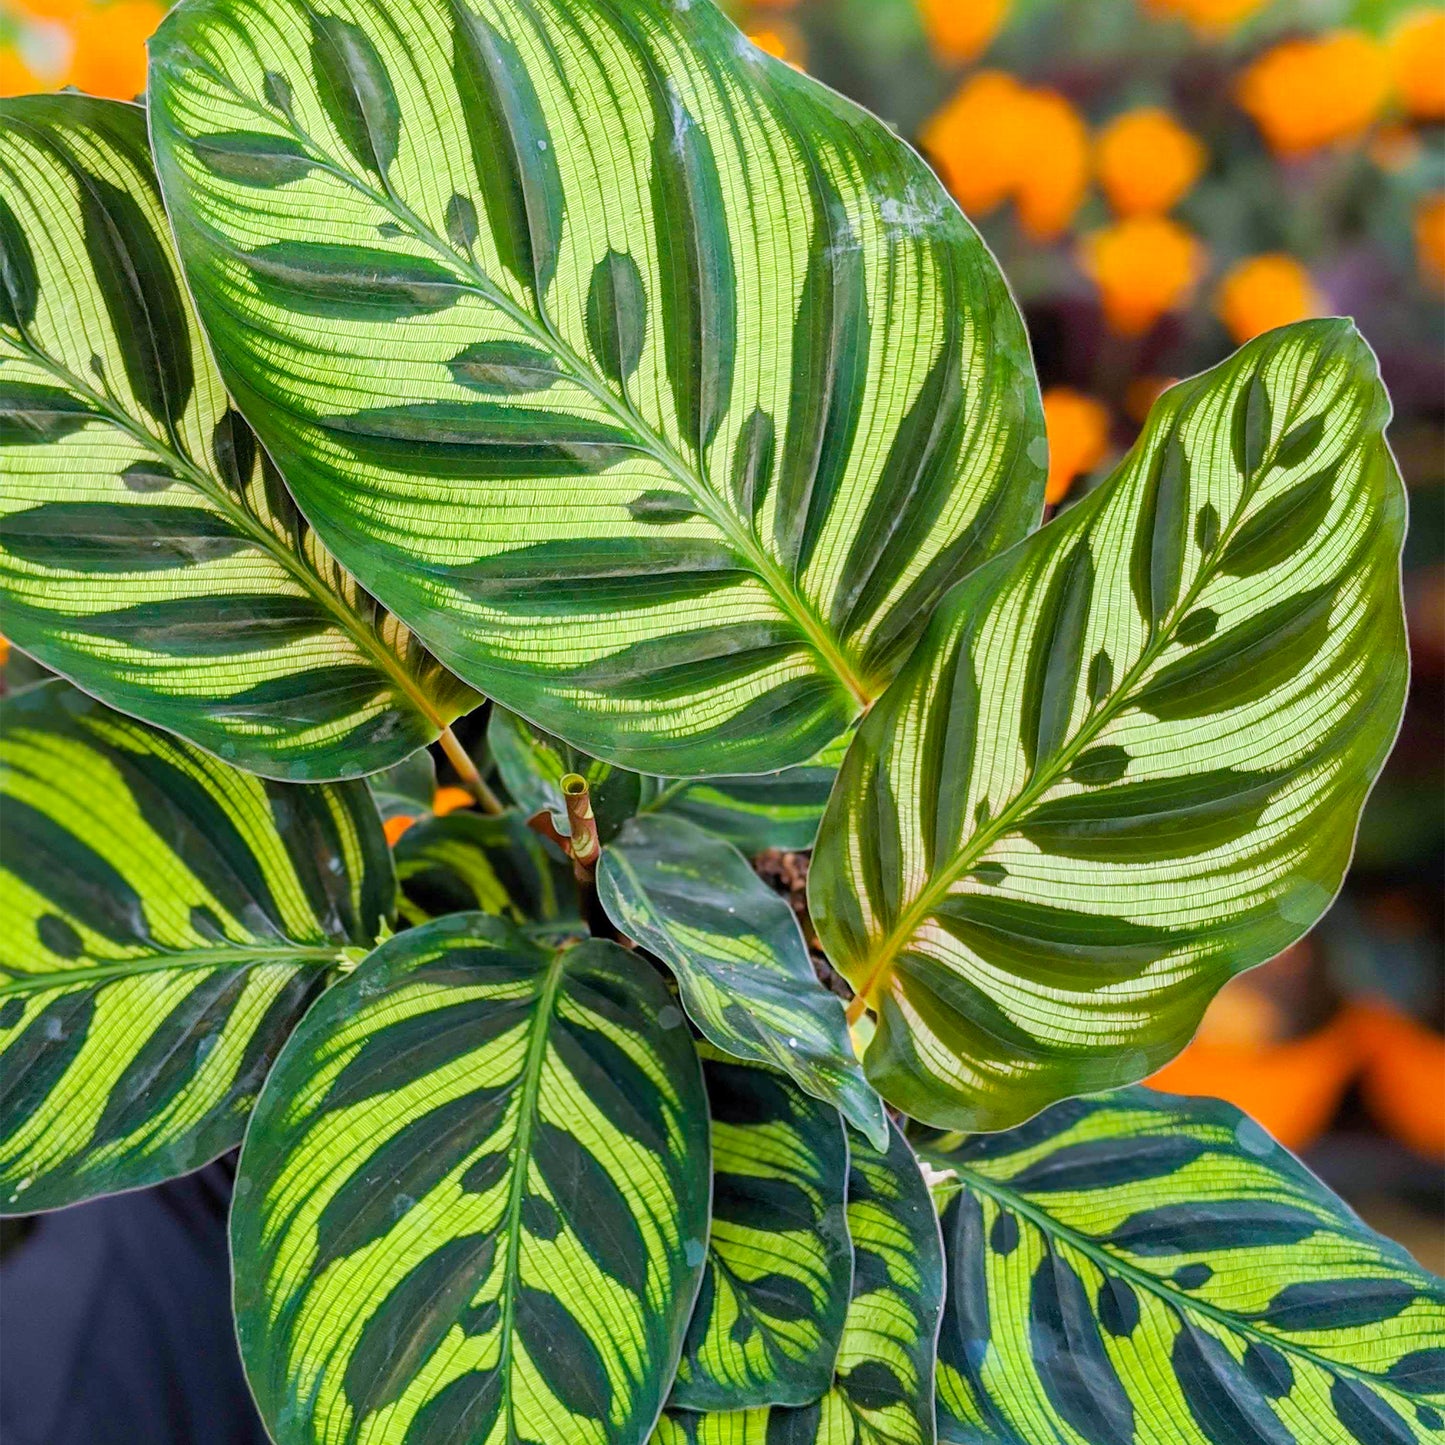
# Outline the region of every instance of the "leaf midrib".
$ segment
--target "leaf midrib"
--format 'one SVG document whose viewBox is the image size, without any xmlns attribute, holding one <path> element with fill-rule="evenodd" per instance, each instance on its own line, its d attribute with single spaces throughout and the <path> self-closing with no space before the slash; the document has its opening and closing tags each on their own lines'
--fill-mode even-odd
<svg viewBox="0 0 1445 1445">
<path fill-rule="evenodd" d="M 1248 507 L 1265 476 L 1274 468 L 1277 452 L 1289 433 L 1289 427 L 1281 427 L 1279 438 L 1241 487 L 1239 500 L 1228 528 L 1221 531 L 1190 587 L 1152 633 L 1135 664 L 1126 673 L 1110 698 L 1083 722 L 1077 734 L 1045 766 L 1036 769 L 1027 786 L 984 827 L 946 868 L 940 869 L 905 910 L 884 940 L 878 961 L 855 996 L 869 1001 L 892 969 L 898 955 L 927 916 L 947 897 L 950 889 L 1000 838 L 1007 835 L 1040 797 L 1059 782 L 1070 765 L 1102 729 L 1131 704 L 1134 687 L 1174 639 L 1173 634 L 1183 617 L 1191 610 L 1205 586 L 1214 578 L 1229 543 L 1243 524 Z M 1085 534 L 1095 519 L 1090 514 L 1079 533 Z M 1101 510 L 1106 493 L 1101 490 L 1096 510 Z"/>
<path fill-rule="evenodd" d="M 463 285 L 500 310 L 573 371 L 570 379 L 583 387 L 644 443 L 642 449 L 671 473 L 763 581 L 810 646 L 849 693 L 860 710 L 866 712 L 886 687 L 889 679 L 862 678 L 806 597 L 789 585 L 783 570 L 726 508 L 706 478 L 689 466 L 685 459 L 632 408 L 625 395 L 617 397 L 555 329 L 534 286 L 539 314 L 535 318 L 502 293 L 478 267 L 462 258 L 389 187 L 384 191 L 327 157 L 312 137 L 286 116 L 280 121 L 213 68 L 203 67 L 212 80 L 227 89 L 239 104 L 272 125 L 280 124 L 307 153 L 313 165 L 343 182 L 401 221 L 451 269 Z"/>
<path fill-rule="evenodd" d="M 28 973 L 0 982 L 0 996 L 33 992 L 44 992 L 84 985 L 102 986 L 107 982 L 152 972 L 245 968 L 278 964 L 340 964 L 348 955 L 344 945 L 329 946 L 297 945 L 286 947 L 262 946 L 251 947 L 234 943 L 211 949 L 183 950 L 73 969 L 60 969 L 44 973 Z"/>
<path fill-rule="evenodd" d="M 958 1163 L 945 1154 L 922 1151 L 938 1168 L 950 1170 L 959 1177 L 959 1189 L 972 1189 L 991 1198 L 999 1206 L 1025 1217 L 1047 1237 L 1058 1238 L 1089 1258 L 1102 1273 L 1120 1275 L 1161 1300 L 1180 1315 L 1192 1311 L 1236 1333 L 1305 1360 L 1328 1373 L 1345 1374 L 1367 1383 L 1370 1387 L 1414 1403 L 1415 1397 L 1387 1380 L 1360 1367 L 1325 1357 L 1283 1335 L 1273 1334 L 1222 1307 L 1180 1291 L 1162 1279 L 1115 1253 L 1106 1243 L 1072 1228 L 998 1181 Z"/>
<path fill-rule="evenodd" d="M 34 362 L 91 405 L 97 414 L 149 450 L 155 458 L 180 470 L 188 482 L 270 556 L 333 618 L 335 625 L 369 657 L 428 722 L 442 732 L 448 724 L 398 659 L 291 549 L 287 547 L 237 500 L 225 485 L 202 470 L 179 448 L 160 439 L 129 416 L 110 396 L 96 391 L 35 341 L 23 325 L 19 331 L 22 347 Z M 175 437 L 174 419 L 167 418 L 167 428 Z"/>
</svg>

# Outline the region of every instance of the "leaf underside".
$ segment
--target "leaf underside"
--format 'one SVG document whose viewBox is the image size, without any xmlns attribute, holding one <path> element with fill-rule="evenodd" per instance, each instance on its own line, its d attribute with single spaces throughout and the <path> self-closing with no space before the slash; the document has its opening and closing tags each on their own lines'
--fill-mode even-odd
<svg viewBox="0 0 1445 1445">
<path fill-rule="evenodd" d="M 1445 1283 L 1421 1270 L 1401 1247 L 1373 1232 L 1256 1124 L 1227 1104 L 1134 1090 L 1057 1105 L 1019 1129 L 922 1151 L 930 1164 L 957 1176 L 942 1213 L 949 1295 L 939 1342 L 939 1438 L 950 1445 L 1029 1445 L 1054 1439 L 1118 1445 L 1425 1445 L 1445 1435 Z"/>
<path fill-rule="evenodd" d="M 243 1150 L 232 1217 L 236 1310 L 243 1361 L 263 1415 L 280 1445 L 456 1445 L 460 1442 L 570 1441 L 642 1445 L 671 1382 L 707 1248 L 709 1181 L 708 1121 L 700 1066 L 683 1018 L 652 969 L 614 944 L 592 940 L 558 952 L 537 947 L 502 921 L 475 913 L 433 922 L 389 940 L 310 1011 L 269 1076 Z"/>
<path fill-rule="evenodd" d="M 198 749 L 110 710 L 58 679 L 30 689 L 0 706 L 0 794 L 4 836 L 0 891 L 0 1212 L 30 1212 L 183 1174 L 239 1143 L 249 1109 L 282 1043 L 346 948 L 368 948 L 392 910 L 395 884 L 379 818 L 365 784 L 286 785 L 237 772 Z"/>
<path fill-rule="evenodd" d="M 185 294 L 148 149 L 144 111 L 135 106 L 66 93 L 0 101 L 0 536 L 0 630 L 19 646 L 114 707 L 186 737 L 234 764 L 268 776 L 304 780 L 359 776 L 401 760 L 478 701 L 474 693 L 435 661 L 408 630 L 357 587 L 310 531 L 247 425 L 231 407 Z"/>
<path fill-rule="evenodd" d="M 1166 392 L 1115 478 L 1038 534 L 978 572 L 946 599 L 904 675 L 859 729 L 824 819 L 808 882 L 812 916 L 830 958 L 879 1015 L 864 1067 L 885 1098 L 916 1118 L 951 1128 L 994 1129 L 1014 1124 L 1061 1097 L 1139 1080 L 1175 1054 L 1191 1036 L 1210 997 L 1233 973 L 1273 957 L 1317 920 L 1341 883 L 1361 805 L 1396 733 L 1407 680 L 1398 562 L 1405 514 L 1400 479 L 1382 435 L 1389 408 L 1370 353 L 1348 322 L 1318 321 L 1270 332 L 1217 368 Z"/>
<path fill-rule="evenodd" d="M 598 0 L 583 12 L 562 0 L 401 0 L 384 8 L 347 0 L 324 14 L 294 0 L 185 0 L 152 42 L 153 139 L 183 261 L 227 380 L 328 546 L 460 676 L 593 756 L 663 776 L 762 772 L 805 761 L 883 690 L 946 587 L 1037 523 L 1043 485 L 1041 412 L 1020 318 L 986 249 L 925 164 L 877 120 L 748 44 L 712 4 Z"/>
</svg>

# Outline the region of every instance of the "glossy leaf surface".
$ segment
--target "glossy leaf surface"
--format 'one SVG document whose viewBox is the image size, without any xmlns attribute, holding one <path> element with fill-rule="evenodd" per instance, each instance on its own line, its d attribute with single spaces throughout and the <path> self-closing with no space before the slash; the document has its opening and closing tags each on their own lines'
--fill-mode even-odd
<svg viewBox="0 0 1445 1445">
<path fill-rule="evenodd" d="M 579 931 L 586 932 L 577 917 L 577 896 L 570 870 L 549 855 L 542 841 L 513 810 L 499 816 L 486 816 L 467 810 L 421 820 L 406 831 L 393 848 L 401 896 L 399 907 L 402 917 L 414 925 L 454 912 L 479 911 L 507 918 L 520 925 L 574 920 Z"/>
<path fill-rule="evenodd" d="M 850 1158 L 847 1217 L 855 1260 L 852 1292 L 833 1382 L 823 1398 L 805 1406 L 704 1413 L 668 1410 L 654 1436 L 654 1445 L 933 1445 L 936 1437 L 933 1392 L 936 1342 L 943 1300 L 943 1255 L 933 1203 L 912 1150 L 892 1125 L 887 1153 L 878 1153 L 857 1133 L 849 1134 Z"/>
<path fill-rule="evenodd" d="M 185 0 L 153 42 L 150 89 L 157 160 L 189 277 L 229 384 L 330 547 L 454 669 L 498 700 L 593 755 L 661 776 L 756 773 L 805 761 L 885 688 L 946 587 L 1037 522 L 1044 471 L 1040 408 L 1021 322 L 989 254 L 927 166 L 878 120 L 748 44 L 714 6 L 651 0 L 399 0 L 383 9 L 349 0 L 322 13 L 296 0 Z M 318 344 L 335 364 L 313 367 Z"/>
<path fill-rule="evenodd" d="M 396 817 L 422 818 L 431 814 L 437 786 L 435 762 L 428 748 L 421 748 L 401 762 L 368 778 L 368 783 L 384 820 Z"/>
<path fill-rule="evenodd" d="M 685 1024 L 654 971 L 616 945 L 593 940 L 562 951 L 542 950 L 502 921 L 474 913 L 441 920 L 390 939 L 305 1017 L 269 1079 L 243 1150 L 232 1225 L 237 1312 L 243 1360 L 260 1407 L 278 1443 L 367 1441 L 374 1445 L 565 1441 L 601 1445 L 645 1440 L 671 1381 L 706 1252 L 710 1157 L 701 1067 Z"/>
<path fill-rule="evenodd" d="M 184 290 L 149 155 L 144 111 L 135 106 L 70 94 L 0 101 L 0 513 L 0 630 L 45 664 L 121 710 L 174 732 L 249 771 L 296 780 L 358 776 L 401 760 L 479 700 L 353 582 L 310 531 L 245 423 L 229 403 Z"/>
<path fill-rule="evenodd" d="M 1396 733 L 1407 679 L 1398 571 L 1405 499 L 1382 433 L 1389 409 L 1372 356 L 1350 324 L 1330 319 L 1268 332 L 1221 366 L 1164 393 L 1138 443 L 1109 483 L 954 591 L 939 611 L 905 674 L 859 729 L 823 824 L 808 883 L 812 916 L 830 958 L 879 1015 L 864 1067 L 884 1096 L 916 1118 L 954 1128 L 1011 1126 L 1059 1097 L 1139 1080 L 1184 1046 L 1212 995 L 1231 974 L 1274 956 L 1315 922 L 1334 895 L 1348 862 L 1360 808 Z"/>
<path fill-rule="evenodd" d="M 809 1093 L 833 1104 L 874 1139 L 883 1140 L 886 1124 L 882 1102 L 865 1081 L 849 1040 L 842 1001 L 819 983 L 795 916 L 787 902 L 764 883 L 734 848 L 682 819 L 657 816 L 632 819 L 604 851 L 597 875 L 598 897 L 619 930 L 661 957 L 674 972 L 688 1014 L 710 1042 L 736 1057 L 766 1063 L 784 1071 Z"/>
<path fill-rule="evenodd" d="M 287 785 L 240 773 L 198 749 L 107 708 L 59 679 L 38 685 L 0 705 L 0 810 L 4 831 L 0 894 L 0 1213 L 26 1213 L 157 1181 L 195 1168 L 239 1142 L 251 1105 L 281 1044 L 336 964 L 370 946 L 393 907 L 395 884 L 379 818 L 365 784 Z"/>
<path fill-rule="evenodd" d="M 1421 1270 L 1401 1247 L 1375 1233 L 1251 1120 L 1227 1104 L 1131 1089 L 1108 1097 L 1062 1102 L 1019 1129 L 924 1150 L 925 1160 L 955 1177 L 939 1186 L 948 1270 L 948 1299 L 939 1346 L 940 1439 L 955 1445 L 1029 1445 L 1052 1439 L 1105 1445 L 1418 1445 L 1440 1440 L 1445 1415 L 1445 1283 Z"/>
<path fill-rule="evenodd" d="M 713 1149 L 713 1199 L 708 1261 L 669 1403 L 697 1410 L 734 1410 L 778 1404 L 807 1404 L 822 1397 L 831 1384 L 850 1295 L 853 1265 L 845 1211 L 849 1159 L 844 1127 L 837 1111 L 803 1093 L 778 1072 L 704 1052 Z"/>
</svg>

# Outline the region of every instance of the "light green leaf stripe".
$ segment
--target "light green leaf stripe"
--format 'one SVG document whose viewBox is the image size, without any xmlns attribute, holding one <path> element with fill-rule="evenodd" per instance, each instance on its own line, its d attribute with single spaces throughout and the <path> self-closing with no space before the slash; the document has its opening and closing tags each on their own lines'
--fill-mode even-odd
<svg viewBox="0 0 1445 1445">
<path fill-rule="evenodd" d="M 952 1178 L 938 1184 L 948 1269 L 948 1301 L 939 1343 L 939 1437 L 952 1445 L 1036 1445 L 1043 1441 L 1112 1445 L 1420 1445 L 1445 1440 L 1445 1282 L 1421 1270 L 1401 1247 L 1375 1233 L 1258 1126 L 1227 1104 L 1131 1089 L 1106 1097 L 1067 1101 L 1007 1133 L 941 1141 L 923 1151 L 926 1161 Z"/>
<path fill-rule="evenodd" d="M 453 912 L 479 911 L 507 918 L 520 925 L 541 924 L 575 927 L 577 932 L 586 933 L 579 916 L 577 893 L 570 869 L 550 856 L 540 837 L 512 810 L 497 817 L 462 811 L 424 819 L 407 830 L 393 848 L 401 896 L 399 912 L 413 926 Z"/>
<path fill-rule="evenodd" d="M 249 429 L 230 406 L 184 291 L 148 151 L 144 113 L 139 107 L 74 94 L 0 101 L 0 544 L 0 632 L 115 708 L 182 735 L 234 764 L 267 776 L 300 780 L 359 776 L 404 758 L 479 700 L 347 576 L 307 527 Z"/>
<path fill-rule="evenodd" d="M 151 1183 L 194 1169 L 239 1142 L 248 1112 L 278 1049 L 336 964 L 369 948 L 392 909 L 395 885 L 379 819 L 364 783 L 304 786 L 265 782 L 104 706 L 57 679 L 37 685 L 0 705 L 0 1116 L 0 1213 L 28 1213 Z"/>
<path fill-rule="evenodd" d="M 278 1445 L 634 1444 L 647 1439 L 673 1375 L 707 1249 L 709 1154 L 706 1102 L 698 1059 L 684 1021 L 654 970 L 616 945 L 592 940 L 561 951 L 542 950 L 501 920 L 473 913 L 440 920 L 392 938 L 308 1012 L 267 1081 L 243 1149 L 232 1220 L 237 1328 L 250 1385 Z"/>
<path fill-rule="evenodd" d="M 849 1154 L 843 1124 L 835 1110 L 809 1097 L 775 1071 L 733 1061 L 703 1046 L 704 1074 L 708 1095 L 713 1147 L 713 1216 L 708 1261 L 669 1405 L 696 1410 L 736 1410 L 778 1404 L 806 1404 L 820 1398 L 830 1387 L 849 1301 L 853 1264 L 845 1213 Z"/>
<path fill-rule="evenodd" d="M 470 683 L 594 756 L 667 777 L 762 772 L 805 761 L 883 691 L 946 588 L 1037 522 L 1043 477 L 1041 412 L 1021 321 L 989 254 L 927 166 L 878 120 L 751 46 L 712 4 L 643 0 L 415 0 L 338 0 L 324 13 L 295 0 L 184 0 L 151 43 L 152 139 L 183 259 L 227 380 L 323 537 L 343 561 Z"/>
<path fill-rule="evenodd" d="M 810 1094 L 832 1104 L 880 1144 L 887 1137 L 884 1104 L 865 1081 L 852 1049 L 841 1000 L 820 984 L 791 906 L 761 880 L 735 848 L 680 818 L 654 816 L 631 819 L 603 852 L 597 875 L 598 898 L 619 930 L 665 960 L 677 979 L 682 1002 L 692 1020 L 713 1044 L 734 1056 L 779 1067 Z"/>
<path fill-rule="evenodd" d="M 700 1414 L 669 1409 L 654 1435 L 652 1445 L 933 1445 L 936 1437 L 934 1397 L 935 1347 L 943 1304 L 943 1252 L 933 1203 L 912 1151 L 895 1126 L 891 1126 L 888 1152 L 879 1154 L 858 1134 L 849 1135 L 850 1159 L 847 1218 L 855 1260 L 852 1291 L 833 1383 L 823 1398 L 803 1406 Z"/>
<path fill-rule="evenodd" d="M 1399 725 L 1407 671 L 1399 590 L 1404 491 L 1382 434 L 1389 408 L 1369 350 L 1348 322 L 1327 319 L 1268 332 L 1221 366 L 1164 393 L 1137 445 L 1108 484 L 959 587 L 944 603 L 904 675 L 859 730 L 824 820 L 809 879 L 811 913 L 829 957 L 879 1015 L 864 1067 L 885 1098 L 916 1118 L 952 1128 L 993 1129 L 1016 1123 L 1062 1096 L 1139 1080 L 1184 1046 L 1212 995 L 1231 974 L 1272 957 L 1312 925 L 1332 899 L 1347 865 L 1360 808 Z"/>
</svg>

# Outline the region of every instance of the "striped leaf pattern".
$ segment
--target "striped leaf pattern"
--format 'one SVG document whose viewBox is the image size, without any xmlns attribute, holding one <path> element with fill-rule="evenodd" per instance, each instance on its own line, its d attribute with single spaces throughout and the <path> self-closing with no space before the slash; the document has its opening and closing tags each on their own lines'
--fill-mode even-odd
<svg viewBox="0 0 1445 1445">
<path fill-rule="evenodd" d="M 0 629 L 21 647 L 114 707 L 186 737 L 234 764 L 267 776 L 300 780 L 359 776 L 404 758 L 478 700 L 342 570 L 306 525 L 248 427 L 229 404 L 183 288 L 147 147 L 145 113 L 133 106 L 74 94 L 0 101 L 0 475 Z"/>
<path fill-rule="evenodd" d="M 1227 1104 L 1131 1089 L 1107 1097 L 1067 1101 L 1008 1133 L 942 1141 L 923 1155 L 953 1177 L 940 1190 L 948 1277 L 947 1304 L 939 1345 L 939 1438 L 954 1445 L 1039 1445 L 1043 1441 L 1099 1445 L 1423 1445 L 1445 1439 L 1445 1282 L 1422 1271 L 1399 1246 L 1374 1233 L 1256 1124 Z"/>
<path fill-rule="evenodd" d="M 458 1445 L 463 1442 L 635 1445 L 648 1437 L 674 1373 L 707 1248 L 710 1147 L 700 1066 L 682 1015 L 651 968 L 614 944 L 592 940 L 558 952 L 539 948 L 501 920 L 473 913 L 437 921 L 394 937 L 316 1004 L 286 1046 L 262 1093 L 243 1150 L 232 1219 L 237 1327 L 251 1388 L 279 1445 Z"/>
<path fill-rule="evenodd" d="M 1359 811 L 1398 726 L 1406 681 L 1398 560 L 1405 512 L 1400 478 L 1382 435 L 1389 408 L 1370 352 L 1349 323 L 1328 319 L 1268 332 L 1217 369 L 1170 389 L 1157 404 L 1141 439 L 1108 484 L 958 588 L 940 609 L 907 672 L 861 726 L 826 814 L 808 883 L 812 916 L 830 958 L 879 1016 L 864 1067 L 885 1098 L 916 1118 L 950 1128 L 991 1129 L 1013 1125 L 1059 1097 L 1141 1079 L 1189 1039 L 1209 998 L 1232 973 L 1272 957 L 1314 923 L 1335 893 L 1348 861 Z"/>
<path fill-rule="evenodd" d="M 891 1126 L 887 1152 L 875 1151 L 862 1136 L 851 1134 L 847 1219 L 854 1255 L 853 1286 L 833 1381 L 824 1397 L 804 1406 L 704 1413 L 668 1410 L 654 1435 L 652 1445 L 934 1445 L 936 1437 L 934 1391 L 935 1351 L 943 1304 L 943 1251 L 933 1202 L 912 1151 L 895 1126 Z"/>
<path fill-rule="evenodd" d="M 864 1079 L 849 1038 L 842 1001 L 819 983 L 794 913 L 786 901 L 763 882 L 736 849 L 682 819 L 656 816 L 631 819 L 603 853 L 597 876 L 598 899 L 616 927 L 665 961 L 677 979 L 684 1008 L 707 1039 L 730 1055 L 779 1067 L 811 1095 L 831 1103 L 879 1144 L 887 1140 L 884 1104 Z"/>
<path fill-rule="evenodd" d="M 693 1410 L 740 1410 L 777 1404 L 808 1404 L 830 1389 L 849 1300 L 853 1265 L 845 1212 L 849 1157 L 844 1128 L 836 1110 L 809 1097 L 775 1071 L 738 1063 L 705 1048 L 703 1060 L 711 1123 L 713 1158 L 712 1226 L 708 1260 L 669 1404 Z"/>
<path fill-rule="evenodd" d="M 398 912 L 413 926 L 452 913 L 478 911 L 507 918 L 520 925 L 534 924 L 586 932 L 579 920 L 576 889 L 569 869 L 550 856 L 540 837 L 513 810 L 496 817 L 462 811 L 423 819 L 407 829 L 394 846 L 395 865 L 401 892 Z"/>
<path fill-rule="evenodd" d="M 169 735 L 111 711 L 58 679 L 35 686 L 0 706 L 0 806 L 5 832 L 0 894 L 0 1213 L 26 1213 L 155 1182 L 197 1167 L 239 1142 L 251 1105 L 284 1039 L 339 962 L 362 956 L 391 912 L 395 885 L 379 819 L 365 784 L 286 785 L 243 774 Z"/>
<path fill-rule="evenodd" d="M 501 702 L 597 757 L 665 776 L 761 772 L 805 761 L 882 692 L 947 586 L 1037 522 L 1043 482 L 1041 413 L 1021 321 L 990 256 L 927 166 L 879 121 L 751 46 L 713 5 L 623 0 L 398 0 L 382 8 L 357 0 L 184 0 L 152 42 L 154 148 L 184 263 L 228 382 L 328 545 L 456 671 Z"/>
</svg>

